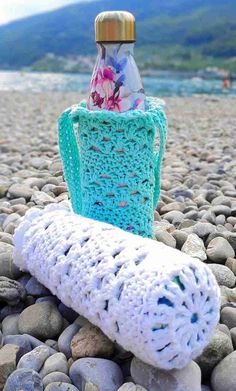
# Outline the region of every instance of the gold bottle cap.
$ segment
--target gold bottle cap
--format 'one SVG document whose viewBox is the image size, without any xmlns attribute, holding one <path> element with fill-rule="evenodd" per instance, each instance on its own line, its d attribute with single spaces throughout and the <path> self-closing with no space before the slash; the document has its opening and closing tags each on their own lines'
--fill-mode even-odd
<svg viewBox="0 0 236 391">
<path fill-rule="evenodd" d="M 135 18 L 131 13 L 124 11 L 106 11 L 108 12 L 103 12 L 99 14 L 96 18 L 95 23 L 95 30 L 96 42 L 135 42 L 136 38 Z"/>
</svg>

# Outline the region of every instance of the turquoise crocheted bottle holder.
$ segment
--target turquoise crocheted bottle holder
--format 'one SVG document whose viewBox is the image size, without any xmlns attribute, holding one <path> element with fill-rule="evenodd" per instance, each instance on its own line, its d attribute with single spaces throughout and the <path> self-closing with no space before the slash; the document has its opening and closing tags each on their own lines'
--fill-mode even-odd
<svg viewBox="0 0 236 391">
<path fill-rule="evenodd" d="M 153 216 L 160 192 L 160 170 L 165 147 L 167 128 L 167 122 L 163 107 L 163 101 L 153 98 L 147 98 L 147 111 L 131 111 L 123 113 L 104 111 L 89 111 L 84 103 L 73 106 L 65 111 L 59 119 L 59 144 L 65 177 L 68 187 L 74 212 L 93 219 L 110 223 L 123 229 L 147 237 L 153 237 Z M 155 153 L 155 136 L 159 131 L 159 142 L 158 151 Z"/>
</svg>

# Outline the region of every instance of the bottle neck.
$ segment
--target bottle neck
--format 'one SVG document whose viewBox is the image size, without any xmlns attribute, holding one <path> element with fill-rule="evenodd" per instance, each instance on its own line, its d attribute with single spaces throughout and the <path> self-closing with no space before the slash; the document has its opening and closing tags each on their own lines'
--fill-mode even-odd
<svg viewBox="0 0 236 391">
<path fill-rule="evenodd" d="M 98 53 L 100 57 L 104 59 L 108 57 L 117 58 L 125 57 L 129 55 L 133 55 L 134 49 L 134 43 L 127 43 L 123 42 L 125 43 L 97 43 Z"/>
</svg>

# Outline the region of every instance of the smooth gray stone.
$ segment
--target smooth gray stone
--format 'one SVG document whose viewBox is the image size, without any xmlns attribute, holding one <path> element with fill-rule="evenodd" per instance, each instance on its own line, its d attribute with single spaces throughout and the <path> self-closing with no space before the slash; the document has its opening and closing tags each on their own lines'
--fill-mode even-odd
<svg viewBox="0 0 236 391">
<path fill-rule="evenodd" d="M 234 351 L 222 360 L 214 369 L 212 373 L 211 380 L 211 384 L 214 391 L 235 391 L 236 379 L 236 351 Z"/>
<path fill-rule="evenodd" d="M 201 369 L 203 379 L 209 380 L 211 374 L 215 366 L 228 355 L 234 351 L 233 347 L 231 337 L 220 331 L 216 330 L 211 340 L 204 350 L 202 354 L 195 360 Z"/>
<path fill-rule="evenodd" d="M 48 339 L 53 339 L 60 334 L 63 326 L 63 319 L 56 306 L 49 302 L 43 302 L 32 305 L 28 307 L 20 314 L 19 321 L 19 330 L 22 334 L 26 333 L 43 340 Z"/>
<path fill-rule="evenodd" d="M 19 369 L 15 371 L 8 377 L 8 378 L 4 387 L 3 391 L 43 391 L 43 384 L 41 379 L 38 373 L 33 370 L 27 369 Z"/>
<path fill-rule="evenodd" d="M 208 264 L 208 266 L 211 270 L 215 277 L 219 285 L 221 285 L 225 286 L 229 288 L 233 288 L 235 286 L 236 278 L 234 274 L 227 266 L 219 264 L 217 264 L 211 263 L 213 264 Z"/>
<path fill-rule="evenodd" d="M 58 340 L 58 346 L 60 351 L 65 354 L 65 356 L 69 359 L 71 356 L 71 349 L 70 345 L 71 341 L 74 336 L 79 330 L 81 328 L 79 324 L 73 323 L 64 330 L 61 334 Z"/>
<path fill-rule="evenodd" d="M 71 379 L 73 384 L 77 387 L 82 390 L 84 382 L 90 382 L 97 386 L 98 391 L 116 391 L 123 383 L 123 377 L 122 372 L 118 365 L 112 361 L 104 359 L 98 358 L 81 358 L 74 362 L 71 367 L 69 373 Z"/>
</svg>

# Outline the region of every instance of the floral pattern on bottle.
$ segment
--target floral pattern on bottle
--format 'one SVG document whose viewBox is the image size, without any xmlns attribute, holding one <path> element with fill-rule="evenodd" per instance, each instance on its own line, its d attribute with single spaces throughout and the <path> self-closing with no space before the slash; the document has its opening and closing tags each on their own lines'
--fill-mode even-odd
<svg viewBox="0 0 236 391">
<path fill-rule="evenodd" d="M 122 43 L 124 44 L 97 44 L 98 48 L 98 56 L 90 86 L 90 94 L 87 103 L 87 108 L 90 110 L 106 110 L 118 112 L 123 112 L 136 109 L 143 110 L 145 109 L 145 94 L 139 72 L 133 57 L 133 50 L 134 44 Z"/>
</svg>

